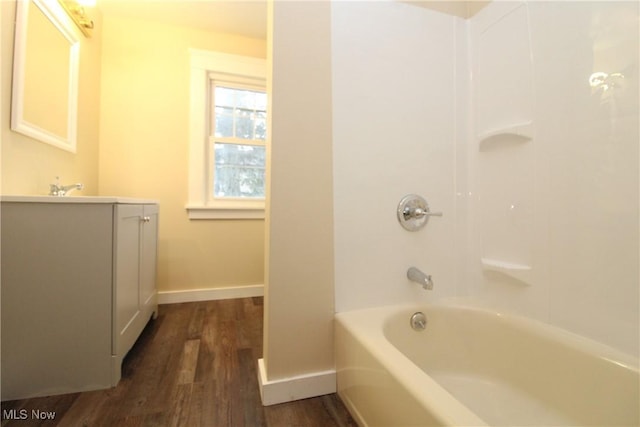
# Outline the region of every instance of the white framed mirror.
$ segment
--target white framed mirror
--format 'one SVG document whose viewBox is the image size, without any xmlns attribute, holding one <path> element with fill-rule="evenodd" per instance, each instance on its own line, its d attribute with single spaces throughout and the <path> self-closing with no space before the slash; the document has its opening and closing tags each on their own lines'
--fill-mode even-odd
<svg viewBox="0 0 640 427">
<path fill-rule="evenodd" d="M 76 152 L 77 138 L 77 118 L 78 80 L 80 45 L 78 38 L 59 3 L 55 0 L 17 0 L 11 121 L 11 129 L 40 141 L 71 152 Z"/>
</svg>

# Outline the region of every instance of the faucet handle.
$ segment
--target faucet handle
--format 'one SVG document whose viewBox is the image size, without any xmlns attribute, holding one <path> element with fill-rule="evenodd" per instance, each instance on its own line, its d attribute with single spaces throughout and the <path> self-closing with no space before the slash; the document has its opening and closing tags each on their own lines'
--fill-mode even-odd
<svg viewBox="0 0 640 427">
<path fill-rule="evenodd" d="M 426 208 L 418 207 L 412 208 L 408 206 L 404 208 L 403 213 L 405 220 L 410 220 L 408 219 L 414 218 L 418 219 L 427 216 L 435 216 L 442 217 L 444 213 L 440 212 L 431 212 L 427 206 Z"/>
<path fill-rule="evenodd" d="M 58 196 L 59 191 L 60 189 L 59 180 L 59 176 L 56 176 L 56 182 L 52 184 L 48 184 L 50 185 L 50 189 L 49 194 L 51 196 Z"/>
<path fill-rule="evenodd" d="M 425 226 L 431 216 L 443 216 L 443 212 L 431 212 L 431 211 L 425 199 L 418 195 L 410 194 L 402 198 L 397 209 L 397 218 L 402 227 L 409 231 L 416 231 Z"/>
</svg>

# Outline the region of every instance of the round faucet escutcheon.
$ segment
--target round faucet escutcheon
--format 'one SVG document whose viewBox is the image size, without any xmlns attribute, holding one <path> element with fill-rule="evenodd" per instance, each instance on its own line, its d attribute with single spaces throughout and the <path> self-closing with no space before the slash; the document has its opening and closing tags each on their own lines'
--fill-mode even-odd
<svg viewBox="0 0 640 427">
<path fill-rule="evenodd" d="M 426 329 L 427 322 L 427 318 L 423 312 L 416 312 L 411 316 L 410 321 L 411 328 L 416 331 L 422 331 Z"/>
</svg>

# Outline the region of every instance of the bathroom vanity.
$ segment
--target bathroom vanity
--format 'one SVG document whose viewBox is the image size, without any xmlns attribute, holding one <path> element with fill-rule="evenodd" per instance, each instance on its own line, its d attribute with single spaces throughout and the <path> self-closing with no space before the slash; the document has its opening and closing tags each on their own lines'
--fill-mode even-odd
<svg viewBox="0 0 640 427">
<path fill-rule="evenodd" d="M 1 243 L 1 400 L 8 400 L 108 388 L 115 386 L 120 381 L 122 360 L 131 348 L 150 319 L 157 315 L 156 271 L 157 256 L 158 205 L 155 201 L 110 197 L 2 196 L 0 205 Z"/>
</svg>

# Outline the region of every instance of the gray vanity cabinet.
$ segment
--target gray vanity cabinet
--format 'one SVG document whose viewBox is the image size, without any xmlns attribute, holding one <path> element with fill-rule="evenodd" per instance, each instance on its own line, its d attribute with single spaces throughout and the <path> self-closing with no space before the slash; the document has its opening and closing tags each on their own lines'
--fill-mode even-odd
<svg viewBox="0 0 640 427">
<path fill-rule="evenodd" d="M 157 313 L 156 288 L 156 270 L 158 206 L 155 202 L 131 199 L 92 197 L 37 197 L 3 196 L 0 206 L 1 242 L 1 398 L 7 400 L 108 388 L 115 386 L 121 378 L 121 362 L 151 317 Z"/>
</svg>

